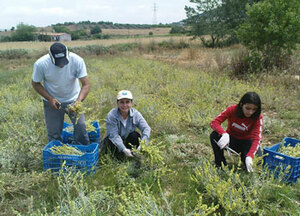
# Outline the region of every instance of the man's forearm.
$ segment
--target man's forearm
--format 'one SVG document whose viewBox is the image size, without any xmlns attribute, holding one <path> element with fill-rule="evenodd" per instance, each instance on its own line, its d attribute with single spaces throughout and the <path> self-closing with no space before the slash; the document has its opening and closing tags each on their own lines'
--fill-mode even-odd
<svg viewBox="0 0 300 216">
<path fill-rule="evenodd" d="M 84 100 L 89 92 L 90 88 L 90 84 L 87 75 L 86 77 L 80 78 L 80 83 L 81 81 L 82 86 L 79 96 L 78 95 L 77 101 L 79 101 L 80 102 Z"/>
<path fill-rule="evenodd" d="M 52 99 L 52 98 L 44 88 L 42 84 L 41 83 L 37 83 L 33 81 L 32 80 L 32 85 L 36 92 L 37 92 L 43 97 L 49 101 Z"/>
<path fill-rule="evenodd" d="M 83 86 L 78 97 L 77 101 L 81 102 L 82 101 L 85 99 L 89 92 L 90 86 L 89 88 L 89 84 L 88 86 Z"/>
</svg>

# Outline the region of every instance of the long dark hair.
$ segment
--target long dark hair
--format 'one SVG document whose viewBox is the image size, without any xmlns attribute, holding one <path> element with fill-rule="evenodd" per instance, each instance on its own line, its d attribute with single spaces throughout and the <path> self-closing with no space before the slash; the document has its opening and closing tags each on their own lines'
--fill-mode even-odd
<svg viewBox="0 0 300 216">
<path fill-rule="evenodd" d="M 261 113 L 261 101 L 259 95 L 255 92 L 246 92 L 248 93 L 244 94 L 237 105 L 238 105 L 236 109 L 237 112 L 236 113 L 237 117 L 241 118 L 245 118 L 242 108 L 243 105 L 248 103 L 249 104 L 253 104 L 257 106 L 257 109 L 255 113 L 254 112 L 250 118 L 257 119 L 258 119 Z"/>
</svg>

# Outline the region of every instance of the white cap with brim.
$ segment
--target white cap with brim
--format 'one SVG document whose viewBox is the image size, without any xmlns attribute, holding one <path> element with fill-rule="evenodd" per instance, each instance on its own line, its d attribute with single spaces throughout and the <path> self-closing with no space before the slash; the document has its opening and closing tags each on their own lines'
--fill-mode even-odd
<svg viewBox="0 0 300 216">
<path fill-rule="evenodd" d="M 130 91 L 126 90 L 121 90 L 118 94 L 117 96 L 117 100 L 125 99 L 129 99 L 132 100 L 133 98 L 132 93 Z"/>
</svg>

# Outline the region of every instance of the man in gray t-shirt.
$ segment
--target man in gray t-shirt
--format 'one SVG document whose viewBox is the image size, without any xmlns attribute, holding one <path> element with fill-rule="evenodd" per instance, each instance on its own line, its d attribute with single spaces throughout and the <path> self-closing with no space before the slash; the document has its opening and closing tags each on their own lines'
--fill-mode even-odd
<svg viewBox="0 0 300 216">
<path fill-rule="evenodd" d="M 61 140 L 61 134 L 63 127 L 65 113 L 68 114 L 74 126 L 74 136 L 76 144 L 89 145 L 89 140 L 85 125 L 85 118 L 83 114 L 78 117 L 70 110 L 66 111 L 68 105 L 80 102 L 84 100 L 88 93 L 90 88 L 85 62 L 82 58 L 74 53 L 68 51 L 67 47 L 60 43 L 54 43 L 50 48 L 49 53 L 38 59 L 34 64 L 32 82 L 33 88 L 43 97 L 44 107 L 44 114 L 46 123 L 48 138 L 49 141 L 54 140 Z"/>
</svg>

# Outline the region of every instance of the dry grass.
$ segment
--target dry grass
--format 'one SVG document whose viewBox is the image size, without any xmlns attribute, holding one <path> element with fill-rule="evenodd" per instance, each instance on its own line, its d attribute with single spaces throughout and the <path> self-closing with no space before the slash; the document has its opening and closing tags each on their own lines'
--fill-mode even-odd
<svg viewBox="0 0 300 216">
<path fill-rule="evenodd" d="M 107 35 L 118 35 L 125 36 L 123 35 L 133 36 L 138 35 L 142 36 L 149 35 L 150 32 L 157 36 L 160 35 L 168 35 L 171 29 L 171 28 L 167 27 L 169 28 L 162 28 L 136 29 L 102 29 L 102 34 Z M 38 32 L 42 30 L 46 32 L 53 32 L 53 28 L 51 27 L 46 27 L 42 28 L 38 28 Z M 10 31 L 2 31 L 4 32 L 0 32 L 0 36 L 7 36 L 11 35 L 12 32 Z M 70 26 L 66 27 L 68 28 L 72 31 L 78 30 L 80 29 L 75 26 Z M 84 30 L 88 33 L 90 32 L 90 29 L 88 29 Z"/>
<path fill-rule="evenodd" d="M 196 44 L 200 45 L 200 40 L 194 40 L 189 42 L 192 44 L 191 48 L 183 49 L 174 51 L 166 50 L 158 52 L 144 54 L 144 57 L 150 59 L 157 59 L 174 64 L 178 64 L 186 66 L 195 66 L 203 71 L 217 71 L 225 69 L 230 63 L 232 56 L 240 47 L 223 48 L 218 49 L 202 48 L 200 49 L 195 47 L 195 43 Z"/>
<path fill-rule="evenodd" d="M 149 35 L 150 31 L 151 33 L 152 31 L 153 35 L 166 35 L 170 33 L 171 28 L 151 28 L 149 29 L 102 29 L 102 34 L 109 35 L 126 35 L 130 36 L 139 35 L 146 36 L 144 35 Z"/>
<path fill-rule="evenodd" d="M 171 29 L 172 28 L 158 28 L 140 29 L 125 29 L 127 28 L 121 29 L 116 29 L 110 28 L 112 29 L 101 28 L 102 32 L 102 34 L 109 35 L 129 35 L 127 36 L 139 35 L 143 36 L 145 35 L 149 35 L 149 32 L 152 32 L 154 36 L 155 35 L 168 35 Z M 71 30 L 69 31 L 81 30 L 83 30 L 82 29 L 75 25 L 71 25 L 66 27 L 69 29 Z M 52 33 L 53 30 L 52 27 L 47 27 L 43 28 L 39 28 Z M 85 30 L 88 34 L 90 31 L 89 27 L 88 29 Z"/>
<path fill-rule="evenodd" d="M 174 42 L 182 40 L 186 41 L 190 38 L 186 36 L 171 36 L 169 37 L 162 37 L 140 38 L 129 38 L 119 39 L 97 40 L 80 40 L 76 41 L 64 42 L 68 47 L 74 47 L 92 45 L 100 45 L 107 46 L 115 44 L 136 43 L 147 44 L 155 42 L 159 42 L 167 40 L 173 40 Z M 40 50 L 44 49 L 48 50 L 50 46 L 53 42 L 6 42 L 4 43 L 0 43 L 0 50 L 15 49 Z"/>
</svg>

